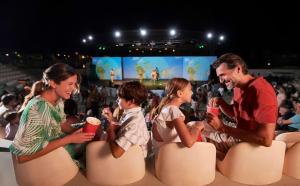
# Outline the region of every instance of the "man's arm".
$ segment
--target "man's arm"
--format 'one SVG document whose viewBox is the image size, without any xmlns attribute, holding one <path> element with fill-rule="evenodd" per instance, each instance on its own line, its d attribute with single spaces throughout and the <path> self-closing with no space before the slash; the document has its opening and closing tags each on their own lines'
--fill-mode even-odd
<svg viewBox="0 0 300 186">
<path fill-rule="evenodd" d="M 223 99 L 224 98 L 213 98 L 211 105 L 212 104 L 213 106 L 214 102 L 213 104 L 214 101 L 217 105 L 219 105 L 221 109 L 224 114 L 231 118 L 234 118 L 234 114 L 233 105 L 230 105 L 226 103 Z"/>
<path fill-rule="evenodd" d="M 258 126 L 256 130 L 252 131 L 230 127 L 224 124 L 218 117 L 218 116 L 208 113 L 207 116 L 207 122 L 215 129 L 228 134 L 229 135 L 246 142 L 256 143 L 257 144 L 267 146 L 271 146 L 274 135 L 275 127 L 275 123 L 264 123 L 258 124 Z"/>
<path fill-rule="evenodd" d="M 223 131 L 228 134 L 243 141 L 247 142 L 254 143 L 268 147 L 272 145 L 272 140 L 274 139 L 275 123 L 265 123 L 263 124 L 259 124 L 256 130 L 257 131 L 249 131 L 241 129 L 234 128 L 224 125 L 223 126 Z"/>
</svg>

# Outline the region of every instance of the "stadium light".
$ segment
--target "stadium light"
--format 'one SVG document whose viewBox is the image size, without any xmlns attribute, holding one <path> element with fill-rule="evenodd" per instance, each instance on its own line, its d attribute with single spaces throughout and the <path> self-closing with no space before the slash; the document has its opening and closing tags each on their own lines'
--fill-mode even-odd
<svg viewBox="0 0 300 186">
<path fill-rule="evenodd" d="M 121 37 L 121 32 L 119 31 L 115 31 L 114 36 L 115 34 L 116 39 L 117 38 Z"/>
<path fill-rule="evenodd" d="M 93 36 L 91 35 L 89 35 L 88 38 L 90 41 L 93 40 Z"/>
<path fill-rule="evenodd" d="M 224 41 L 225 40 L 225 36 L 224 35 L 220 35 L 219 38 L 220 41 Z"/>
<path fill-rule="evenodd" d="M 85 43 L 88 41 L 86 39 L 82 39 L 82 42 Z"/>
<path fill-rule="evenodd" d="M 147 35 L 147 30 L 145 29 L 140 29 L 140 33 L 142 37 L 143 35 L 143 37 Z"/>
<path fill-rule="evenodd" d="M 176 30 L 175 29 L 171 29 L 169 32 L 170 36 L 175 36 L 176 34 Z"/>
<path fill-rule="evenodd" d="M 210 39 L 214 36 L 213 35 L 210 31 L 208 34 L 207 32 L 207 38 Z"/>
</svg>

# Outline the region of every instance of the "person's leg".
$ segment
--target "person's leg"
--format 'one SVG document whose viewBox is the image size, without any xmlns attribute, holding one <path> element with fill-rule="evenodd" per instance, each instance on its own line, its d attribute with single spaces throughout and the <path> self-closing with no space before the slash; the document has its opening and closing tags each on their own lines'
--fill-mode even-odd
<svg viewBox="0 0 300 186">
<path fill-rule="evenodd" d="M 228 135 L 228 134 L 220 132 L 216 130 L 211 126 L 209 124 L 205 124 L 204 130 L 202 132 L 203 141 L 210 142 L 208 143 L 212 143 L 215 145 L 217 152 L 217 157 L 219 160 L 223 160 L 226 154 L 230 148 L 231 147 L 237 143 L 241 141 L 240 140 Z"/>
</svg>

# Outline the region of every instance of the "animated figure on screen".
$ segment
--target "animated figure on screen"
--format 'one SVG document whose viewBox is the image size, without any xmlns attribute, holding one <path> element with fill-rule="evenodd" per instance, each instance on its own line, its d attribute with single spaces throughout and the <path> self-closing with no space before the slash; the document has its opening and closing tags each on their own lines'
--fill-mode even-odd
<svg viewBox="0 0 300 186">
<path fill-rule="evenodd" d="M 151 73 L 152 81 L 155 82 L 157 78 L 157 74 L 156 69 L 153 69 Z"/>
<path fill-rule="evenodd" d="M 156 66 L 156 68 L 152 70 L 151 74 L 152 80 L 155 84 L 156 83 L 159 77 L 158 69 Z"/>
<path fill-rule="evenodd" d="M 115 73 L 113 67 L 110 72 L 111 83 L 114 83 L 114 79 Z"/>
<path fill-rule="evenodd" d="M 156 80 L 160 79 L 159 78 L 159 70 L 157 66 L 155 69 L 156 71 L 157 76 L 156 74 Z"/>
<path fill-rule="evenodd" d="M 138 76 L 139 81 L 142 82 L 144 78 L 145 71 L 142 66 L 138 65 L 137 64 L 136 69 Z"/>
</svg>

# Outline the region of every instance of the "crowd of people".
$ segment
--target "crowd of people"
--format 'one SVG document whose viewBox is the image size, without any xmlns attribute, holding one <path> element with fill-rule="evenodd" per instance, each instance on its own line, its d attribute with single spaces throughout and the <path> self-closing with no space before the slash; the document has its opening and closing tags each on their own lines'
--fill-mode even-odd
<svg viewBox="0 0 300 186">
<path fill-rule="evenodd" d="M 51 66 L 44 71 L 42 80 L 34 83 L 29 91 L 25 90 L 17 95 L 10 93 L 5 93 L 1 96 L 0 117 L 1 127 L 5 127 L 6 138 L 13 141 L 10 150 L 17 158 L 20 163 L 28 161 L 44 155 L 60 147 L 65 147 L 77 164 L 82 168 L 82 155 L 86 143 L 93 140 L 106 140 L 110 145 L 112 155 L 117 158 L 123 155 L 129 147 L 136 144 L 141 146 L 145 157 L 150 156 L 149 149 L 154 155 L 162 144 L 173 142 L 180 142 L 187 147 L 191 147 L 198 141 L 205 141 L 215 144 L 218 158 L 222 159 L 231 146 L 242 141 L 254 143 L 265 146 L 271 146 L 275 135 L 283 132 L 298 131 L 300 127 L 300 106 L 299 87 L 296 82 L 280 82 L 273 79 L 253 76 L 248 72 L 247 65 L 241 57 L 235 54 L 229 53 L 220 56 L 213 65 L 220 82 L 211 80 L 197 87 L 192 82 L 180 77 L 169 80 L 165 87 L 165 91 L 162 97 L 148 90 L 138 81 L 124 83 L 118 87 L 109 87 L 92 85 L 87 89 L 83 89 L 79 92 L 80 77 L 73 68 L 68 65 L 59 63 Z M 96 133 L 86 133 L 79 129 L 72 127 L 72 124 L 84 121 L 86 117 L 95 117 L 100 119 L 102 124 Z M 207 111 L 208 106 L 219 109 L 218 113 Z M 153 135 L 152 143 L 149 148 L 150 130 Z"/>
</svg>

